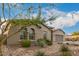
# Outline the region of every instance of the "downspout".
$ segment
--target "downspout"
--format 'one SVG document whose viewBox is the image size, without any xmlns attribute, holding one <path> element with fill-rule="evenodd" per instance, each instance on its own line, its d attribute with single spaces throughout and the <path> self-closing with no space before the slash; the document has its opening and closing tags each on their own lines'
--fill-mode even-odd
<svg viewBox="0 0 79 59">
<path fill-rule="evenodd" d="M 53 30 L 51 30 L 51 42 L 53 45 Z"/>
</svg>

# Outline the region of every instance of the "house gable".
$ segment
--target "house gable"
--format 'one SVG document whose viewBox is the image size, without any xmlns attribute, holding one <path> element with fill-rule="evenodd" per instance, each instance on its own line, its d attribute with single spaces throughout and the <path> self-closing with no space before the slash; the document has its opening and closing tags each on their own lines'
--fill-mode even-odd
<svg viewBox="0 0 79 59">
<path fill-rule="evenodd" d="M 66 33 L 64 31 L 60 29 L 53 30 L 53 33 L 56 34 L 64 35 Z"/>
<path fill-rule="evenodd" d="M 36 33 L 35 38 L 36 39 L 44 38 L 43 37 L 45 32 L 47 32 L 47 39 L 50 39 L 51 41 L 51 30 L 49 29 L 45 26 L 41 24 L 40 24 L 36 26 L 34 25 L 32 25 L 27 27 L 29 30 L 29 32 L 32 27 L 35 31 L 35 35 Z"/>
</svg>

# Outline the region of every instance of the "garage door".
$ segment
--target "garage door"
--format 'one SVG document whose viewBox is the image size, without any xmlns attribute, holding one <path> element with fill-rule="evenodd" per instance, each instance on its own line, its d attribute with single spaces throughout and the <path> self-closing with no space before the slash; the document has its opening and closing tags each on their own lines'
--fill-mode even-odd
<svg viewBox="0 0 79 59">
<path fill-rule="evenodd" d="M 59 43 L 61 43 L 63 40 L 63 35 L 56 35 L 55 37 L 55 41 Z"/>
</svg>

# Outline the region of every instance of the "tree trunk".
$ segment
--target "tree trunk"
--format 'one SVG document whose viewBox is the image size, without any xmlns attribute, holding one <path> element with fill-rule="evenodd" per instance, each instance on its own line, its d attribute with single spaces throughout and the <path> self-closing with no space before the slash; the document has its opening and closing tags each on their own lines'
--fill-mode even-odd
<svg viewBox="0 0 79 59">
<path fill-rule="evenodd" d="M 3 50 L 2 52 L 3 48 L 3 45 L 6 39 L 5 40 L 6 37 L 2 34 L 0 37 L 0 56 L 3 56 Z"/>
<path fill-rule="evenodd" d="M 53 44 L 53 31 L 51 29 L 51 44 Z"/>
</svg>

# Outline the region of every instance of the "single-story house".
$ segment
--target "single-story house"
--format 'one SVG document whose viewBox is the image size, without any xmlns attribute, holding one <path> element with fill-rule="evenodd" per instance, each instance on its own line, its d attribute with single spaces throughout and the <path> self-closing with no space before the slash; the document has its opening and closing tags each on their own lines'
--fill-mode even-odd
<svg viewBox="0 0 79 59">
<path fill-rule="evenodd" d="M 18 43 L 24 39 L 26 39 L 26 38 L 31 40 L 32 41 L 39 40 L 37 39 L 45 38 L 53 42 L 53 43 L 56 42 L 54 43 L 58 42 L 56 43 L 62 43 L 64 40 L 65 32 L 63 30 L 59 29 L 50 28 L 43 24 L 37 24 L 39 25 L 34 25 L 22 27 L 20 26 L 15 26 L 15 27 L 10 25 L 8 28 L 8 29 L 4 34 L 8 37 L 7 41 L 7 45 L 9 45 L 20 44 Z M 23 30 L 20 30 L 21 29 Z"/>
</svg>

